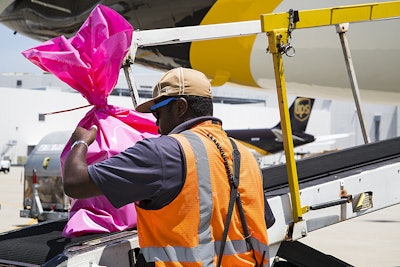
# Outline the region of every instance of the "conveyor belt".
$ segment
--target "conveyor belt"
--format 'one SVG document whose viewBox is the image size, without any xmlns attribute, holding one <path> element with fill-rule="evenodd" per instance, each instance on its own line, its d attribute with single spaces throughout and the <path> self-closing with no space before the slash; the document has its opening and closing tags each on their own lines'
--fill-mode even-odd
<svg viewBox="0 0 400 267">
<path fill-rule="evenodd" d="M 343 176 L 393 162 L 400 162 L 400 137 L 360 146 L 297 161 L 297 167 L 300 187 L 310 183 L 320 183 L 324 182 L 328 179 L 337 179 L 337 176 Z M 90 235 L 71 239 L 60 236 L 66 223 L 66 220 L 55 221 L 39 224 L 6 233 L 0 234 L 0 265 L 2 260 L 21 262 L 38 265 L 42 264 L 62 252 L 66 248 L 96 238 L 107 235 L 108 234 Z M 264 188 L 269 196 L 288 192 L 288 185 L 287 178 L 286 167 L 284 164 L 266 168 L 262 170 L 264 182 Z"/>
<path fill-rule="evenodd" d="M 108 234 L 95 234 L 74 238 L 66 238 L 62 237 L 62 232 L 68 220 L 64 219 L 63 220 L 53 221 L 37 224 L 17 230 L 0 234 L 0 267 L 2 260 L 39 265 L 43 264 L 54 257 L 63 252 L 64 249 L 71 246 L 80 244 L 86 241 L 103 236 L 110 235 Z"/>
<path fill-rule="evenodd" d="M 329 179 L 333 179 L 340 173 L 343 178 L 343 174 L 350 175 L 351 173 L 360 172 L 378 166 L 400 161 L 400 137 L 395 138 L 373 143 L 366 144 L 351 148 L 300 160 L 296 162 L 299 184 L 307 182 L 321 183 Z M 275 195 L 278 193 L 285 193 L 289 191 L 288 186 L 287 172 L 285 164 L 279 165 L 262 169 L 264 188 L 268 195 Z"/>
</svg>

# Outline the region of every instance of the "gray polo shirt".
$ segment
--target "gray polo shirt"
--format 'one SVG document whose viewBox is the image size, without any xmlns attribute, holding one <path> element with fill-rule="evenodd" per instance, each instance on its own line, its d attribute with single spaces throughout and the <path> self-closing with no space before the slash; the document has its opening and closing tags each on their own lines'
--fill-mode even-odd
<svg viewBox="0 0 400 267">
<path fill-rule="evenodd" d="M 103 161 L 89 166 L 88 171 L 90 176 L 104 194 L 114 206 L 118 208 L 130 203 L 135 202 L 140 206 L 147 209 L 159 209 L 171 202 L 177 195 L 183 186 L 186 173 L 185 165 L 185 159 L 182 148 L 175 138 L 163 134 L 162 136 L 153 138 L 147 138 L 138 142 L 133 146 L 118 154 Z M 185 122 L 181 124 L 171 131 L 171 134 L 175 133 L 179 133 L 207 120 L 221 121 L 214 117 L 207 116 L 193 119 Z"/>
</svg>

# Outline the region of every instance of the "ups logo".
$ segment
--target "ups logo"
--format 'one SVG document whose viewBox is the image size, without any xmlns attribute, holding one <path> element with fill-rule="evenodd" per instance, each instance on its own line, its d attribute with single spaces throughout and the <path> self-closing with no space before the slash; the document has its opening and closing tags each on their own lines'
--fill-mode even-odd
<svg viewBox="0 0 400 267">
<path fill-rule="evenodd" d="M 302 121 L 304 121 L 308 119 L 310 115 L 311 107 L 311 100 L 307 98 L 297 98 L 294 105 L 294 116 L 297 120 Z"/>
</svg>

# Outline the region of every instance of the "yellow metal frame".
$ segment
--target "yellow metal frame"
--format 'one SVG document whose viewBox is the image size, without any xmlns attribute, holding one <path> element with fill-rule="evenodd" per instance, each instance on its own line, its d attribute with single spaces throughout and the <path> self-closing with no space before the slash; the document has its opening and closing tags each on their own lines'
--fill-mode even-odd
<svg viewBox="0 0 400 267">
<path fill-rule="evenodd" d="M 288 107 L 282 55 L 278 50 L 279 45 L 288 44 L 289 24 L 290 15 L 287 13 L 265 14 L 261 15 L 261 26 L 262 32 L 267 32 L 270 53 L 272 53 L 280 113 L 288 177 L 292 206 L 292 213 L 294 222 L 296 223 L 302 220 L 302 215 L 309 210 L 309 206 L 301 207 L 296 163 L 294 159 L 293 141 L 292 132 Z M 316 27 L 340 24 L 342 23 L 357 22 L 400 17 L 400 1 L 394 1 L 392 2 L 386 2 L 346 6 L 322 9 L 298 11 L 299 20 L 295 25 L 295 29 Z"/>
<path fill-rule="evenodd" d="M 382 19 L 400 17 L 400 1 L 394 1 L 392 2 L 371 3 L 369 4 L 353 5 L 330 8 L 299 11 L 298 12 L 300 20 L 296 24 L 296 29 L 318 27 L 323 26 L 334 25 L 344 23 L 358 22 Z M 288 29 L 289 13 L 276 13 L 274 14 L 265 14 L 261 15 L 261 26 L 262 32 L 271 32 L 277 29 Z"/>
</svg>

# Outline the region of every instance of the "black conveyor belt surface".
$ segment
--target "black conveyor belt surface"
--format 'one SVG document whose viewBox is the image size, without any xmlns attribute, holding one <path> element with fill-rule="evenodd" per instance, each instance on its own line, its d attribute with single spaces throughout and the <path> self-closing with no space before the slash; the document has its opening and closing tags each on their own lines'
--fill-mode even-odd
<svg viewBox="0 0 400 267">
<path fill-rule="evenodd" d="M 66 238 L 62 237 L 62 232 L 68 220 L 64 219 L 62 220 L 45 222 L 26 227 L 16 230 L 0 234 L 0 261 L 3 260 L 13 261 L 38 265 L 43 264 L 57 255 L 63 252 L 64 248 L 98 237 L 103 236 L 108 234 L 96 234 L 73 238 Z"/>
<path fill-rule="evenodd" d="M 400 161 L 400 137 L 395 138 L 373 143 L 366 144 L 351 148 L 345 149 L 339 151 L 299 160 L 296 163 L 299 183 L 324 178 L 339 173 L 354 170 L 366 169 L 371 165 L 384 164 L 388 162 Z M 275 166 L 262 169 L 264 188 L 267 192 L 288 186 L 287 172 L 285 164 Z"/>
</svg>

